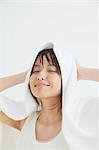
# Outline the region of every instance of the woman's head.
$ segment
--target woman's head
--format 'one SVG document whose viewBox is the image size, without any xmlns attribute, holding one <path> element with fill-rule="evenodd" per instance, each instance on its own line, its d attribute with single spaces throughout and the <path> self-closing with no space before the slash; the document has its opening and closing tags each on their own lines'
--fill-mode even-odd
<svg viewBox="0 0 99 150">
<path fill-rule="evenodd" d="M 31 71 L 29 83 L 29 88 L 31 93 L 34 98 L 42 100 L 43 99 L 62 96 L 61 95 L 62 89 L 62 85 L 61 72 L 59 64 L 54 52 L 53 53 L 53 49 L 45 49 L 41 51 L 40 51 L 37 56 L 35 60 Z"/>
</svg>

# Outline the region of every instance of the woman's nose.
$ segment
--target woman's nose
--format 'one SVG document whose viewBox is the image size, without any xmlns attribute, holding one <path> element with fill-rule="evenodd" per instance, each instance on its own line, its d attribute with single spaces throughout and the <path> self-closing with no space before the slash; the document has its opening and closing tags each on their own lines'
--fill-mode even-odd
<svg viewBox="0 0 99 150">
<path fill-rule="evenodd" d="M 40 71 L 37 77 L 38 80 L 45 80 L 46 78 L 46 72 L 45 71 L 41 71 L 41 73 Z"/>
</svg>

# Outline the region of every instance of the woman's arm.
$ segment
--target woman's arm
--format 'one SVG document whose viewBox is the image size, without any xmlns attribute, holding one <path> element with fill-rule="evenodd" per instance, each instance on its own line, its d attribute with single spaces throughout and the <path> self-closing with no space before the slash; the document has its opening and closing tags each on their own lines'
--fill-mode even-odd
<svg viewBox="0 0 99 150">
<path fill-rule="evenodd" d="M 24 82 L 26 75 L 28 71 L 27 71 L 14 75 L 1 78 L 0 79 L 0 92 L 2 92 L 4 90 L 17 84 L 19 84 L 23 82 Z"/>
<path fill-rule="evenodd" d="M 99 69 L 91 68 L 87 68 L 82 66 L 77 63 L 79 62 L 76 62 L 77 66 L 77 79 L 80 80 L 91 80 L 99 82 Z"/>
</svg>

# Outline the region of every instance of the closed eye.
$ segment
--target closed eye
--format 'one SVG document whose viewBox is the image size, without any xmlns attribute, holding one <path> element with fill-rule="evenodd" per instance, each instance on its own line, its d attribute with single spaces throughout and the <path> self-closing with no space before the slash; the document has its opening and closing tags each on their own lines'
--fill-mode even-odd
<svg viewBox="0 0 99 150">
<path fill-rule="evenodd" d="M 36 73 L 40 71 L 38 69 L 37 71 L 33 71 L 33 73 Z"/>
<path fill-rule="evenodd" d="M 48 70 L 48 72 L 56 72 L 56 70 Z"/>
</svg>

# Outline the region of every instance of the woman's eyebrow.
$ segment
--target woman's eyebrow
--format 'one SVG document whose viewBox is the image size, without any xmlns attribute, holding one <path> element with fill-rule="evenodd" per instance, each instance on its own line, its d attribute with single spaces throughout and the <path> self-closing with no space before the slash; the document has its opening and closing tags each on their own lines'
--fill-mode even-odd
<svg viewBox="0 0 99 150">
<path fill-rule="evenodd" d="M 49 64 L 48 66 L 52 66 L 57 67 L 53 64 Z"/>
<path fill-rule="evenodd" d="M 49 66 L 56 67 L 55 65 L 51 64 L 47 65 Z M 41 65 L 34 65 L 34 67 L 39 67 Z"/>
</svg>

